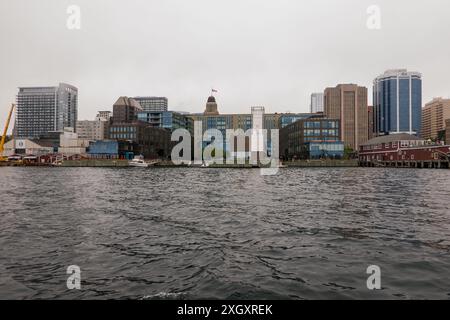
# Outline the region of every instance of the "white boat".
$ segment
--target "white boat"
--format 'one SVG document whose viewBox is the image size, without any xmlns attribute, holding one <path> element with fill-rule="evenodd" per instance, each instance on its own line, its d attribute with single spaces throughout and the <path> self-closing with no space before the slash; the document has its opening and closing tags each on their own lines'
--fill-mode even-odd
<svg viewBox="0 0 450 320">
<path fill-rule="evenodd" d="M 129 166 L 134 167 L 148 167 L 149 165 L 149 164 L 145 162 L 142 156 L 136 156 L 134 159 L 128 162 Z"/>
</svg>

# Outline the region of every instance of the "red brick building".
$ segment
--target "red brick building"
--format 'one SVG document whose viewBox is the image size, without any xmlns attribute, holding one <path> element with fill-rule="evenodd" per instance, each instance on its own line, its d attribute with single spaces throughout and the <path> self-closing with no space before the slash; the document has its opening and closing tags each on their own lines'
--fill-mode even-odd
<svg viewBox="0 0 450 320">
<path fill-rule="evenodd" d="M 406 167 L 431 168 L 449 168 L 450 149 L 450 145 L 443 145 L 433 144 L 426 141 L 415 136 L 407 134 L 395 134 L 391 135 L 381 136 L 370 140 L 366 143 L 360 146 L 359 153 L 359 161 L 361 166 L 383 166 Z"/>
</svg>

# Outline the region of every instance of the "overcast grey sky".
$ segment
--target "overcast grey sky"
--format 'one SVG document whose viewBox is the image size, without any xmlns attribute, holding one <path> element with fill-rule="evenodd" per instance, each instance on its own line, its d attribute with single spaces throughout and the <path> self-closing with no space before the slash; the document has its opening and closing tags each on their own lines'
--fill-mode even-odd
<svg viewBox="0 0 450 320">
<path fill-rule="evenodd" d="M 79 119 L 92 119 L 98 110 L 110 110 L 118 96 L 155 95 L 168 97 L 170 109 L 202 113 L 211 86 L 220 91 L 217 95 L 220 113 L 249 112 L 252 105 L 264 105 L 267 112 L 307 112 L 309 108 L 309 94 L 340 83 L 355 83 L 368 87 L 370 95 L 373 78 L 391 68 L 405 68 L 423 73 L 423 91 L 424 103 L 435 96 L 450 97 L 450 0 L 411 1 L 403 0 L 275 0 L 27 0 L 0 0 L 0 127 L 3 128 L 10 102 L 14 101 L 18 86 L 54 85 L 64 81 L 79 88 Z M 81 6 L 81 30 L 70 30 L 66 27 L 67 7 L 72 4 Z M 369 16 L 365 10 L 374 3 L 381 8 L 381 30 L 369 30 L 366 25 Z"/>
</svg>

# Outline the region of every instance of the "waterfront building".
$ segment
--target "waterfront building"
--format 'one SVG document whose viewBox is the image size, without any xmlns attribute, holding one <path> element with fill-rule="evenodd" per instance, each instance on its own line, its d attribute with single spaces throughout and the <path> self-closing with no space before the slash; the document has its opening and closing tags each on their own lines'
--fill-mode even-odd
<svg viewBox="0 0 450 320">
<path fill-rule="evenodd" d="M 445 131 L 445 123 L 446 119 L 450 119 L 450 99 L 434 98 L 431 102 L 427 103 L 422 110 L 422 120 L 421 137 L 427 140 L 429 139 L 434 140 L 444 140 L 444 135 L 440 136 L 441 132 Z"/>
<path fill-rule="evenodd" d="M 261 127 L 267 131 L 267 152 L 269 156 L 272 152 L 271 129 L 281 129 L 301 119 L 305 119 L 313 117 L 318 118 L 323 116 L 323 114 L 297 113 L 265 113 L 264 107 L 256 107 L 252 108 L 252 113 L 244 114 L 220 114 L 217 102 L 215 96 L 210 96 L 207 100 L 206 107 L 203 113 L 197 114 L 190 114 L 186 115 L 194 121 L 200 121 L 202 124 L 202 129 L 203 133 L 209 129 L 218 129 L 222 134 L 225 140 L 227 129 L 236 130 L 241 129 L 245 132 L 256 127 Z M 224 141 L 224 150 L 226 154 L 236 155 L 237 150 L 230 150 L 228 141 Z M 250 142 L 246 140 L 246 150 L 240 150 L 241 154 L 246 151 L 245 155 L 248 159 L 248 155 Z M 255 126 L 254 122 L 256 118 L 260 120 L 262 119 L 262 124 Z M 255 117 L 255 113 L 260 112 L 257 110 L 261 111 L 262 116 Z M 208 143 L 204 142 L 202 147 L 205 147 Z"/>
<path fill-rule="evenodd" d="M 327 118 L 340 120 L 340 136 L 345 145 L 357 151 L 358 146 L 368 141 L 368 113 L 367 88 L 359 86 L 355 84 L 340 84 L 334 88 L 326 88 L 324 95 L 324 113 Z"/>
<path fill-rule="evenodd" d="M 313 113 L 317 113 L 324 112 L 324 93 L 313 93 L 312 95 L 311 93 L 310 112 Z"/>
<path fill-rule="evenodd" d="M 101 159 L 117 159 L 119 156 L 119 145 L 118 141 L 108 140 L 104 140 L 102 141 L 92 141 L 89 145 L 88 152 L 87 150 L 88 155 L 90 158 Z"/>
<path fill-rule="evenodd" d="M 134 121 L 136 122 L 120 123 L 113 123 L 110 128 L 110 138 L 119 142 L 119 156 L 129 159 L 136 155 L 142 155 L 147 159 L 157 159 L 155 158 L 165 159 L 169 157 L 171 152 L 171 135 L 169 130 L 153 127 L 141 121 Z"/>
<path fill-rule="evenodd" d="M 137 101 L 131 98 L 125 97 L 120 97 L 114 105 L 112 120 L 109 131 L 109 138 L 118 142 L 119 156 L 123 158 L 132 158 L 136 155 L 142 155 L 146 158 L 169 158 L 171 150 L 171 135 L 169 130 L 162 128 L 154 127 L 149 123 L 138 120 L 138 114 L 143 111 L 141 107 Z"/>
<path fill-rule="evenodd" d="M 422 86 L 421 74 L 417 72 L 409 72 L 405 69 L 389 70 L 375 79 L 373 85 L 373 99 L 375 119 L 374 129 L 377 135 L 382 135 L 400 133 L 405 133 L 419 135 L 421 130 Z"/>
<path fill-rule="evenodd" d="M 86 149 L 89 145 L 89 140 L 81 139 L 79 138 L 77 133 L 71 128 L 64 128 L 64 132 L 60 133 L 60 145 L 58 149 L 58 153 L 65 155 L 80 155 L 86 153 Z"/>
<path fill-rule="evenodd" d="M 364 166 L 386 166 L 431 167 L 448 167 L 450 152 L 450 146 L 431 142 L 425 140 L 416 136 L 405 133 L 393 134 L 384 136 L 380 136 L 372 139 L 360 146 L 359 153 L 359 161 Z"/>
<path fill-rule="evenodd" d="M 61 83 L 57 86 L 53 87 L 20 87 L 17 97 L 15 132 L 18 138 L 27 138 L 34 139 L 43 134 L 54 131 L 62 133 L 65 127 L 76 128 L 78 101 L 78 91 L 76 87 L 68 84 Z"/>
<path fill-rule="evenodd" d="M 244 114 L 220 114 L 217 105 L 215 97 L 210 96 L 208 99 L 207 105 L 204 113 L 198 114 L 187 114 L 186 116 L 190 118 L 194 121 L 202 121 L 203 132 L 209 129 L 218 129 L 224 131 L 228 129 L 234 129 L 232 130 L 241 129 L 245 131 L 253 128 L 253 118 L 252 113 Z M 272 129 L 280 129 L 298 120 L 313 117 L 320 117 L 320 114 L 300 113 L 263 113 L 263 128 L 269 131 Z"/>
<path fill-rule="evenodd" d="M 163 112 L 168 111 L 168 99 L 165 97 L 153 97 L 149 96 L 151 97 L 134 97 L 133 99 L 139 103 L 142 108 L 142 111 L 149 112 Z"/>
<path fill-rule="evenodd" d="M 285 127 L 280 130 L 280 157 L 286 160 L 293 159 L 326 158 L 341 158 L 344 154 L 344 144 L 341 140 L 340 119 L 313 118 L 299 120 Z"/>
<path fill-rule="evenodd" d="M 210 96 L 207 100 L 206 107 L 203 114 L 188 114 L 187 117 L 191 119 L 193 122 L 198 121 L 202 123 L 202 132 L 204 133 L 210 129 L 216 129 L 220 131 L 224 139 L 223 143 L 224 151 L 227 155 L 233 151 L 229 149 L 229 144 L 226 140 L 226 130 L 232 129 L 233 130 L 241 129 L 245 132 L 250 129 L 252 129 L 252 114 L 220 114 L 218 110 L 218 106 L 214 96 Z M 203 147 L 207 146 L 210 142 L 204 142 Z"/>
<path fill-rule="evenodd" d="M 306 142 L 303 148 L 306 159 L 318 160 L 319 159 L 342 159 L 344 156 L 344 143 L 341 141 L 325 141 L 321 142 Z"/>
<path fill-rule="evenodd" d="M 3 155 L 7 157 L 18 155 L 22 156 L 22 157 L 34 155 L 35 156 L 39 156 L 55 152 L 53 145 L 36 139 L 30 140 L 32 139 L 13 139 L 4 144 L 4 151 Z"/>
</svg>

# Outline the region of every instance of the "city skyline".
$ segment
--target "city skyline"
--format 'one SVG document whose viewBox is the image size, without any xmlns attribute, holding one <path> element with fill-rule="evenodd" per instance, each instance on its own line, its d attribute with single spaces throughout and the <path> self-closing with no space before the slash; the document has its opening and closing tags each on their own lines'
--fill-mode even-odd
<svg viewBox="0 0 450 320">
<path fill-rule="evenodd" d="M 211 87 L 217 88 L 223 112 L 239 113 L 253 105 L 263 105 L 272 112 L 307 112 L 309 108 L 310 94 L 341 83 L 354 83 L 368 88 L 369 106 L 372 99 L 372 81 L 382 72 L 389 69 L 404 68 L 421 72 L 424 78 L 423 103 L 439 96 L 450 97 L 450 87 L 445 77 L 450 65 L 445 65 L 446 58 L 450 53 L 450 47 L 435 36 L 435 30 L 448 30 L 450 23 L 444 14 L 449 3 L 437 0 L 422 4 L 379 2 L 381 10 L 381 30 L 371 30 L 366 27 L 368 1 L 349 1 L 344 6 L 326 0 L 303 5 L 287 1 L 275 4 L 269 2 L 221 3 L 216 1 L 200 2 L 187 6 L 166 4 L 160 1 L 122 5 L 110 1 L 109 5 L 77 1 L 81 9 L 81 30 L 66 29 L 67 4 L 44 1 L 37 4 L 21 1 L 0 4 L 1 9 L 11 13 L 2 20 L 0 33 L 6 47 L 14 50 L 0 52 L 0 64 L 3 71 L 0 83 L 0 122 L 4 123 L 8 106 L 15 98 L 17 86 L 51 85 L 61 82 L 70 83 L 79 88 L 79 119 L 93 119 L 98 109 L 111 109 L 116 97 L 153 95 L 169 97 L 169 109 L 196 113 L 202 110 L 205 96 Z M 126 25 L 114 26 L 120 14 L 134 14 L 135 18 Z M 429 48 L 437 45 L 441 48 L 429 59 Z M 16 20 L 25 21 L 20 28 L 13 26 Z M 106 31 L 118 35 L 113 38 L 105 37 Z M 321 28 L 309 28 L 317 23 L 321 23 Z M 350 30 L 355 40 L 350 41 L 348 34 Z M 154 18 L 150 23 L 146 18 L 149 14 Z M 385 47 L 393 48 L 386 54 Z M 101 12 L 102 18 L 94 19 Z M 51 46 L 56 40 L 58 47 Z M 233 26 L 228 25 L 231 18 Z M 247 18 L 251 14 L 250 24 Z"/>
</svg>

